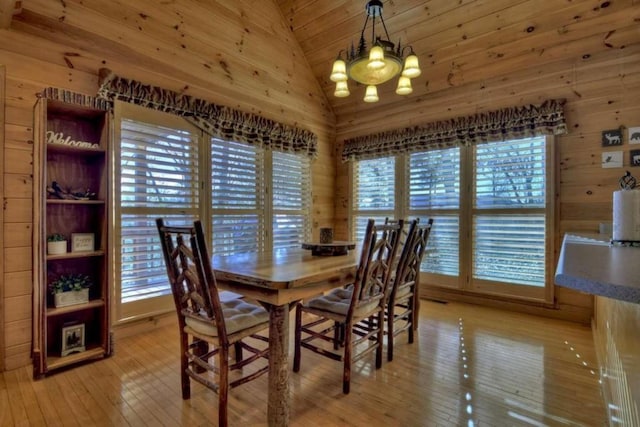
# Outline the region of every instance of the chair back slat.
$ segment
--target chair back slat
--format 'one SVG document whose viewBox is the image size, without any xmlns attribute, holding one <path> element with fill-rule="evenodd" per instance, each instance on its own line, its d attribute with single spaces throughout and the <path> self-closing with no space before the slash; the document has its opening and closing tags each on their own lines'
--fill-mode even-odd
<svg viewBox="0 0 640 427">
<path fill-rule="evenodd" d="M 349 316 L 361 305 L 380 300 L 382 305 L 388 286 L 399 245 L 400 237 L 404 223 L 400 220 L 393 224 L 382 224 L 376 225 L 372 218 L 368 222 L 363 241 L 361 257 L 356 276 L 350 309 Z"/>
</svg>

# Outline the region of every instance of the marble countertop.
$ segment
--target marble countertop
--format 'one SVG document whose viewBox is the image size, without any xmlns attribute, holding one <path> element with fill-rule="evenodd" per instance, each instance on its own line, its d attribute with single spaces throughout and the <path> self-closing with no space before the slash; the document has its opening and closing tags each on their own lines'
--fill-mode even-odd
<svg viewBox="0 0 640 427">
<path fill-rule="evenodd" d="M 555 276 L 555 283 L 560 286 L 574 289 L 592 294 L 640 304 L 640 247 L 627 247 L 611 245 L 608 238 L 602 235 L 595 234 L 570 233 L 565 235 Z"/>
</svg>

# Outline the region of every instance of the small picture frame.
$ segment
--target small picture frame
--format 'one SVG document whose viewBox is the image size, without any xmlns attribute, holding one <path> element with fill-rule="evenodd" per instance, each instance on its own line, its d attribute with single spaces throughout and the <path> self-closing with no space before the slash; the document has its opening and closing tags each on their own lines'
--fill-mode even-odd
<svg viewBox="0 0 640 427">
<path fill-rule="evenodd" d="M 640 167 L 640 149 L 636 150 L 630 150 L 629 154 L 630 154 L 629 162 L 630 166 L 635 167 Z"/>
<path fill-rule="evenodd" d="M 605 147 L 618 146 L 622 145 L 622 133 L 620 129 L 614 129 L 602 131 L 602 146 Z"/>
<path fill-rule="evenodd" d="M 637 127 L 629 127 L 628 130 L 628 138 L 629 144 L 640 144 L 640 126 L 635 126 Z"/>
<path fill-rule="evenodd" d="M 93 233 L 72 233 L 71 237 L 72 239 L 72 252 L 91 252 L 95 250 L 94 235 Z"/>
<path fill-rule="evenodd" d="M 619 151 L 608 152 L 602 152 L 602 168 L 621 168 L 623 165 L 623 153 L 624 152 Z"/>
<path fill-rule="evenodd" d="M 70 354 L 84 352 L 85 350 L 85 326 L 83 323 L 66 325 L 62 327 L 61 342 L 61 356 L 66 356 Z"/>
</svg>

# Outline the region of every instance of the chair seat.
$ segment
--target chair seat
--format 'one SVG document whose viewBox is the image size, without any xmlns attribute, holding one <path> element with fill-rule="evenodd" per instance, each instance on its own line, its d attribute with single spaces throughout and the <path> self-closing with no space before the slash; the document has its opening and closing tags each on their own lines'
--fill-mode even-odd
<svg viewBox="0 0 640 427">
<path fill-rule="evenodd" d="M 231 335 L 238 332 L 269 321 L 269 314 L 263 307 L 248 303 L 240 299 L 234 299 L 226 302 L 221 302 L 222 310 L 225 320 L 227 335 Z M 214 336 L 218 336 L 217 325 L 213 322 L 198 319 L 193 317 L 185 316 L 185 324 L 198 333 L 203 335 Z"/>
<path fill-rule="evenodd" d="M 352 299 L 353 285 L 346 288 L 337 288 L 322 296 L 311 299 L 304 305 L 311 308 L 337 314 L 346 316 Z M 354 311 L 354 317 L 358 318 L 368 315 L 376 309 L 379 305 L 379 297 L 356 307 Z"/>
</svg>

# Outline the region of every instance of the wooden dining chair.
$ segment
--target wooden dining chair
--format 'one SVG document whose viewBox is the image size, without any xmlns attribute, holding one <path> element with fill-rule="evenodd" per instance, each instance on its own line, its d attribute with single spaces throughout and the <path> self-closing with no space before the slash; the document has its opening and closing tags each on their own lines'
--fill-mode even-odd
<svg viewBox="0 0 640 427">
<path fill-rule="evenodd" d="M 420 266 L 422 262 L 433 222 L 431 217 L 426 224 L 419 224 L 418 220 L 411 221 L 392 282 L 389 287 L 390 291 L 387 302 L 385 315 L 387 339 L 387 360 L 392 362 L 395 337 L 401 333 L 407 330 L 409 343 L 413 343 L 418 313 L 418 289 L 420 274 Z"/>
<path fill-rule="evenodd" d="M 190 398 L 190 378 L 218 393 L 218 425 L 227 426 L 227 403 L 229 390 L 257 378 L 268 371 L 268 339 L 256 333 L 268 328 L 269 313 L 263 308 L 236 298 L 221 303 L 206 244 L 201 222 L 196 220 L 192 227 L 172 227 L 165 224 L 161 217 L 156 222 L 160 238 L 165 263 L 179 322 L 181 356 L 180 355 L 182 397 L 186 400 Z M 234 347 L 235 361 L 230 362 L 230 346 Z M 234 371 L 242 371 L 230 381 L 230 373 Z M 243 358 L 243 350 L 247 350 L 251 356 Z M 247 365 L 256 362 L 251 369 Z"/>
<path fill-rule="evenodd" d="M 344 288 L 335 289 L 327 294 L 296 305 L 295 326 L 294 372 L 299 372 L 301 363 L 301 351 L 303 347 L 330 359 L 343 362 L 343 393 L 348 394 L 350 389 L 351 370 L 353 363 L 375 351 L 376 370 L 382 366 L 384 327 L 383 321 L 385 297 L 393 263 L 397 253 L 399 237 L 403 225 L 402 221 L 393 225 L 376 224 L 371 218 L 368 222 L 362 245 L 360 258 L 354 283 Z M 372 318 L 365 334 L 354 333 L 354 326 L 363 320 Z"/>
</svg>

